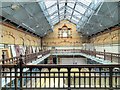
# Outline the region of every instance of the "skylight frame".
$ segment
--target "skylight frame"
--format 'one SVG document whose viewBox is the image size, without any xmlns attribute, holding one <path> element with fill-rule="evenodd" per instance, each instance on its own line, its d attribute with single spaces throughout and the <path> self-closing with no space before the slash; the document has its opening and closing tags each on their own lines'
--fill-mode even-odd
<svg viewBox="0 0 120 90">
<path fill-rule="evenodd" d="M 52 6 L 52 4 L 48 6 L 41 6 L 43 11 L 44 12 L 45 12 L 45 16 L 47 16 L 47 19 L 51 25 L 51 22 L 53 27 L 55 24 L 52 23 L 50 18 L 51 18 L 51 16 L 57 13 L 59 13 L 55 16 L 59 18 L 59 20 L 55 20 L 56 22 L 60 22 L 58 21 L 65 19 L 69 20 L 74 23 L 75 23 L 79 28 L 82 22 L 84 26 L 85 23 L 89 18 L 95 11 L 99 5 L 101 0 L 97 1 L 99 0 L 90 0 L 90 2 L 86 2 L 89 0 L 67 0 L 67 3 L 66 1 L 66 0 L 59 0 L 61 1 L 57 0 L 53 0 L 55 1 L 53 4 Z M 59 5 L 59 10 L 56 10 L 51 13 L 50 12 L 48 9 L 51 9 L 53 7 L 58 7 Z M 81 7 L 85 9 L 84 12 L 81 12 L 77 10 L 76 9 L 77 6 Z M 77 20 L 79 22 L 76 22 L 70 18 L 74 18 L 74 17 L 76 18 L 80 18 Z M 42 1 L 44 4 L 46 0 L 41 0 L 40 1 L 40 2 Z M 75 15 L 75 13 L 80 13 L 77 15 Z M 71 8 L 70 4 L 73 5 Z M 69 12 L 69 8 L 71 11 L 72 12 Z M 46 13 L 47 10 L 48 13 Z M 68 15 L 72 14 L 71 15 L 71 16 Z M 67 4 L 65 5 L 66 2 Z M 73 4 L 74 2 L 74 6 Z M 76 3 L 76 7 L 75 5 Z M 98 5 L 95 5 L 96 4 Z"/>
</svg>

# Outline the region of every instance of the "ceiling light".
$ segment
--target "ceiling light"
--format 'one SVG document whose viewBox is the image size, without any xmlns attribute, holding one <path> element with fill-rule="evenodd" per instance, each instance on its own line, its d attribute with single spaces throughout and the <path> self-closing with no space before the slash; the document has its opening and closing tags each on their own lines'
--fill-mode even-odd
<svg viewBox="0 0 120 90">
<path fill-rule="evenodd" d="M 43 32 L 43 28 L 42 26 L 42 30 Z"/>
<path fill-rule="evenodd" d="M 11 7 L 12 10 L 18 10 L 20 8 L 19 4 L 12 4 Z"/>
<path fill-rule="evenodd" d="M 86 33 L 89 34 L 89 32 Z"/>
<path fill-rule="evenodd" d="M 46 33 L 45 31 L 44 35 L 48 34 Z"/>
<path fill-rule="evenodd" d="M 30 29 L 35 32 L 36 31 L 24 23 L 22 23 L 22 24 Z"/>
<path fill-rule="evenodd" d="M 39 26 L 40 25 L 36 25 L 37 29 Z"/>
<path fill-rule="evenodd" d="M 89 23 L 89 22 L 90 21 L 86 22 Z"/>
<path fill-rule="evenodd" d="M 102 24 L 100 24 L 100 27 L 102 27 Z"/>
</svg>

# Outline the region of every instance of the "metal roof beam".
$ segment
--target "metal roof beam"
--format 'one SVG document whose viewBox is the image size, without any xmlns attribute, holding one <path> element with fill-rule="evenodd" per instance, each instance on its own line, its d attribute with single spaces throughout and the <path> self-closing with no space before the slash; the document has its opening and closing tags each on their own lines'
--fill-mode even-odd
<svg viewBox="0 0 120 90">
<path fill-rule="evenodd" d="M 67 0 L 66 0 L 65 5 L 64 17 L 65 20 L 66 16 L 66 13 L 67 9 L 66 11 L 67 7 L 66 9 L 67 5 Z"/>
<path fill-rule="evenodd" d="M 77 0 L 76 1 L 74 5 L 74 9 L 73 7 L 72 11 L 73 9 L 70 19 L 71 20 L 75 9 L 77 2 Z"/>
<path fill-rule="evenodd" d="M 59 6 L 59 0 L 57 0 L 57 5 L 58 11 L 59 23 L 60 21 L 60 17 Z"/>
</svg>

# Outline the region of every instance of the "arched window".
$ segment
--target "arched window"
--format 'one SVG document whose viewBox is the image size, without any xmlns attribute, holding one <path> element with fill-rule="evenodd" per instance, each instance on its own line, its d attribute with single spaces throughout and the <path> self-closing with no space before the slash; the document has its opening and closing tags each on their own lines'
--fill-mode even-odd
<svg viewBox="0 0 120 90">
<path fill-rule="evenodd" d="M 58 38 L 72 38 L 72 33 L 71 28 L 69 28 L 65 25 L 67 24 L 64 24 L 63 27 L 58 29 Z"/>
</svg>

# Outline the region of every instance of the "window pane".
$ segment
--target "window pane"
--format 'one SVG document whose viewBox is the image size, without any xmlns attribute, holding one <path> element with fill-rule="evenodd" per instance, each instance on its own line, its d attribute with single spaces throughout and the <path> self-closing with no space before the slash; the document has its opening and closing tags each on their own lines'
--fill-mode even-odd
<svg viewBox="0 0 120 90">
<path fill-rule="evenodd" d="M 60 20 L 63 20 L 64 18 L 63 14 L 61 17 L 60 15 Z"/>
<path fill-rule="evenodd" d="M 67 11 L 66 10 L 66 14 L 67 18 L 69 15 L 70 17 L 72 13 L 71 13 Z"/>
<path fill-rule="evenodd" d="M 58 12 L 60 12 L 60 14 L 63 14 L 65 9 L 64 8 Z"/>
<path fill-rule="evenodd" d="M 59 6 L 59 8 L 64 7 L 66 5 L 64 3 L 60 3 Z"/>
<path fill-rule="evenodd" d="M 51 16 L 55 16 L 54 17 L 58 16 L 58 12 L 56 12 L 56 13 Z"/>
<path fill-rule="evenodd" d="M 56 1 L 58 0 L 45 0 L 46 9 L 47 8 L 48 8 L 58 2 Z"/>
<path fill-rule="evenodd" d="M 68 37 L 67 32 L 63 32 L 63 37 L 67 37 L 67 35 Z"/>
<path fill-rule="evenodd" d="M 67 7 L 66 11 L 67 9 L 67 13 L 68 11 L 71 15 L 73 11 L 71 8 Z"/>
<path fill-rule="evenodd" d="M 77 1 L 75 0 L 67 0 L 68 4 L 69 2 L 74 3 Z"/>
<path fill-rule="evenodd" d="M 54 13 L 56 14 L 50 16 L 51 20 L 52 19 L 56 17 L 58 17 L 58 13 Z"/>
<path fill-rule="evenodd" d="M 84 17 L 80 20 L 83 22 L 84 22 L 88 19 Z"/>
<path fill-rule="evenodd" d="M 53 25 L 59 22 L 59 18 L 57 18 L 55 19 L 52 20 Z"/>
<path fill-rule="evenodd" d="M 70 20 L 71 16 L 67 16 L 66 19 Z"/>
<path fill-rule="evenodd" d="M 100 4 L 102 1 L 103 0 L 94 0 L 94 2 L 91 2 L 93 3 L 89 6 L 95 10 Z"/>
<path fill-rule="evenodd" d="M 51 19 L 55 21 L 59 19 L 59 17 L 57 16 L 55 16 Z"/>
<path fill-rule="evenodd" d="M 59 16 L 58 18 L 57 16 L 53 18 L 55 21 L 59 21 Z"/>
<path fill-rule="evenodd" d="M 92 1 L 93 0 L 78 0 L 78 2 L 80 2 L 88 6 L 89 6 Z"/>
<path fill-rule="evenodd" d="M 57 5 L 55 5 L 55 6 L 48 9 L 49 14 L 51 14 L 56 11 L 57 11 Z"/>
<path fill-rule="evenodd" d="M 74 8 L 75 3 L 68 3 L 67 5 L 72 8 Z"/>
<path fill-rule="evenodd" d="M 67 1 L 65 0 L 59 0 L 61 4 L 62 3 L 65 3 Z"/>
<path fill-rule="evenodd" d="M 85 13 L 86 9 L 81 6 L 77 4 L 75 8 L 75 10 L 77 10 L 79 12 L 83 14 Z"/>
<path fill-rule="evenodd" d="M 73 20 L 77 22 L 80 20 L 75 18 L 73 16 L 72 19 Z"/>
<path fill-rule="evenodd" d="M 90 10 L 87 10 L 85 14 L 85 16 L 89 17 L 94 11 Z"/>
<path fill-rule="evenodd" d="M 74 11 L 73 15 L 79 18 L 83 17 L 80 15 L 82 14 L 77 13 L 79 12 Z"/>
<path fill-rule="evenodd" d="M 71 22 L 75 23 L 76 25 L 78 22 L 78 20 L 73 17 L 72 16 Z"/>
</svg>

